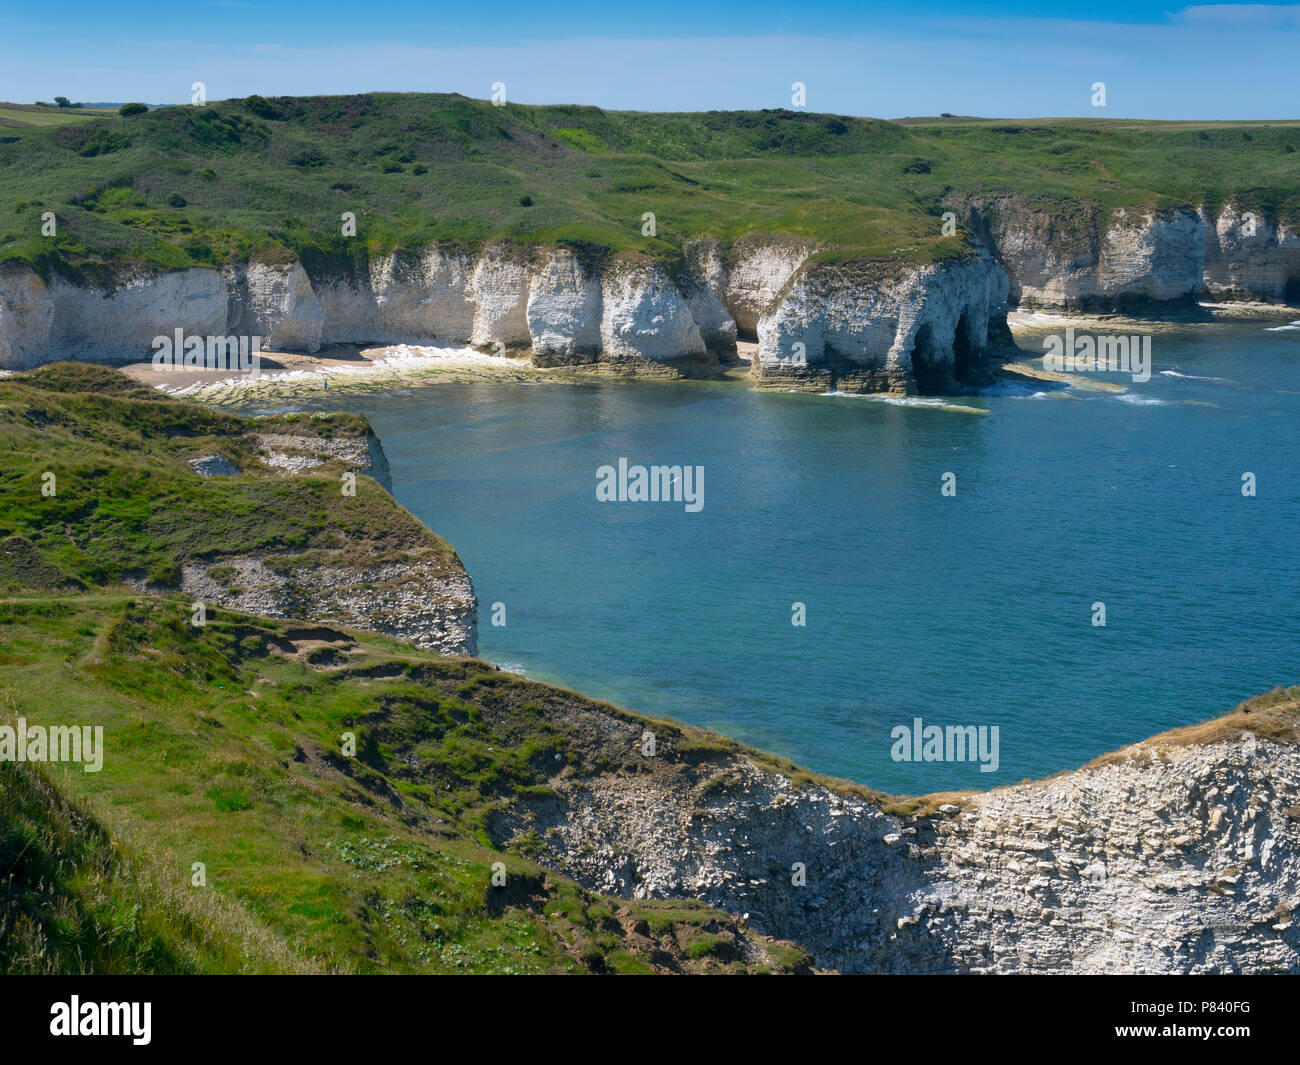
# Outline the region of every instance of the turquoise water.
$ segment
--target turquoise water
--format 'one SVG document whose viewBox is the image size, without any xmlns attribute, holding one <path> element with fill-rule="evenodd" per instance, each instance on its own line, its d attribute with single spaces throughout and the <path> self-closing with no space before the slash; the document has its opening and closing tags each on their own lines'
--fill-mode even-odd
<svg viewBox="0 0 1300 1065">
<path fill-rule="evenodd" d="M 384 443 L 398 500 L 457 547 L 480 596 L 480 653 L 498 664 L 651 714 L 709 727 L 818 770 L 900 793 L 976 787 L 1050 774 L 1157 731 L 1217 715 L 1254 693 L 1299 681 L 1296 529 L 1300 511 L 1300 331 L 1255 323 L 1183 327 L 1154 337 L 1155 374 L 1122 396 L 1010 387 L 950 402 L 986 408 L 986 415 L 854 397 L 756 393 L 743 383 L 488 384 L 441 387 L 347 401 L 371 418 Z M 632 463 L 704 466 L 704 508 L 689 514 L 680 503 L 598 503 L 596 469 L 622 456 Z M 977 762 L 895 762 L 890 730 L 917 717 L 927 724 L 999 727 L 999 769 L 982 773 Z M 1242 497 L 1245 471 L 1257 475 L 1258 496 Z M 794 602 L 806 604 L 806 628 L 791 625 Z M 956 473 L 956 496 L 940 494 L 943 473 Z M 494 602 L 505 603 L 506 626 L 489 624 Z M 1106 627 L 1092 625 L 1094 602 L 1106 604 Z"/>
</svg>

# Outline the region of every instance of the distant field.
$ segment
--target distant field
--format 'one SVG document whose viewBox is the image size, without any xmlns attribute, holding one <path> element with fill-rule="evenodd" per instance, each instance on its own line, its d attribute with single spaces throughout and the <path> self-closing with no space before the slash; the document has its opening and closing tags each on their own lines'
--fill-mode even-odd
<svg viewBox="0 0 1300 1065">
<path fill-rule="evenodd" d="M 112 110 L 41 108 L 30 105 L 0 103 L 0 125 L 37 127 L 67 125 L 82 122 L 88 117 L 106 117 L 116 113 Z"/>
<path fill-rule="evenodd" d="M 933 125 L 966 125 L 990 127 L 1017 124 L 1024 126 L 1048 125 L 1058 127 L 1092 128 L 1106 130 L 1132 129 L 1165 132 L 1180 132 L 1245 127 L 1300 127 L 1300 119 L 1271 119 L 1222 121 L 1212 120 L 1161 120 L 1057 117 L 1032 119 L 994 118 L 950 115 L 945 116 L 906 117 L 892 121 L 904 126 Z"/>
<path fill-rule="evenodd" d="M 358 270 L 370 255 L 444 241 L 475 248 L 489 241 L 565 243 L 648 254 L 674 269 L 686 240 L 705 235 L 731 241 L 749 234 L 786 234 L 816 241 L 837 257 L 923 261 L 965 254 L 970 244 L 941 237 L 941 215 L 955 203 L 1009 201 L 1065 222 L 1118 207 L 1214 206 L 1227 202 L 1270 219 L 1300 217 L 1300 122 L 1153 122 L 1095 119 L 909 119 L 899 122 L 785 110 L 675 114 L 616 112 L 577 106 L 495 106 L 455 95 L 371 94 L 354 96 L 232 100 L 161 108 L 128 118 L 4 106 L 29 125 L 11 128 L 0 147 L 0 257 L 23 259 L 42 269 L 115 270 L 123 263 L 169 268 L 292 255 L 323 268 Z M 40 215 L 50 209 L 60 218 L 58 238 L 40 238 Z M 350 210 L 358 220 L 357 238 L 342 238 L 339 217 Z M 645 213 L 655 215 L 655 235 L 641 233 Z"/>
</svg>

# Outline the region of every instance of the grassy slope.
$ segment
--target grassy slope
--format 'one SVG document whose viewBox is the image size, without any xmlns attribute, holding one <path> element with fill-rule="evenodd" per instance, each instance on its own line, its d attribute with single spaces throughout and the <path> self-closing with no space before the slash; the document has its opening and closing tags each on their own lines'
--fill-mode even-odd
<svg viewBox="0 0 1300 1065">
<path fill-rule="evenodd" d="M 226 552 L 257 551 L 269 557 L 318 553 L 339 562 L 393 559 L 417 555 L 460 568 L 453 549 L 396 504 L 370 478 L 358 477 L 355 497 L 341 494 L 339 465 L 327 462 L 307 476 L 285 478 L 259 461 L 249 430 L 353 434 L 366 432 L 365 420 L 356 415 L 286 416 L 249 422 L 236 416 L 170 400 L 120 374 L 89 365 L 59 363 L 16 377 L 0 379 L 0 449 L 6 456 L 0 476 L 0 589 L 9 581 L 30 586 L 39 570 L 41 586 L 100 586 L 136 576 L 175 586 L 181 563 L 215 558 Z M 186 458 L 220 453 L 245 473 L 237 479 L 202 479 L 189 469 Z M 55 495 L 41 492 L 45 473 L 54 473 Z"/>
<path fill-rule="evenodd" d="M 0 636 L 5 672 L 2 719 L 104 725 L 107 751 L 100 774 L 60 765 L 37 777 L 11 766 L 0 774 L 0 862 L 19 875 L 0 891 L 0 970 L 230 971 L 304 968 L 372 972 L 778 971 L 804 963 L 800 950 L 747 936 L 730 917 L 691 902 L 630 902 L 601 898 L 533 863 L 526 854 L 493 848 L 485 829 L 494 804 L 526 788 L 541 789 L 558 755 L 576 774 L 635 768 L 634 719 L 628 714 L 628 742 L 615 751 L 565 729 L 567 717 L 594 703 L 499 673 L 480 661 L 439 659 L 384 639 L 217 612 L 203 628 L 188 624 L 188 603 L 106 594 L 0 600 Z M 61 898 L 74 921 L 40 898 L 39 880 Z M 344 731 L 357 733 L 357 758 L 339 754 Z M 192 862 L 206 865 L 207 888 L 190 887 Z M 491 887 L 492 865 L 499 860 L 509 872 L 505 888 Z M 218 912 L 215 927 L 194 921 L 195 909 Z M 21 841 L 52 838 L 37 855 Z M 113 934 L 115 951 L 89 949 Z"/>
<path fill-rule="evenodd" d="M 121 844 L 102 822 L 70 797 L 50 773 L 31 764 L 4 762 L 0 764 L 0 867 L 6 874 L 0 885 L 0 973 L 277 972 L 321 972 L 315 961 L 292 952 L 284 938 L 251 917 L 237 902 L 222 893 L 187 890 L 186 881 L 165 869 L 143 849 Z M 4 718 L 15 708 L 10 700 Z"/>
<path fill-rule="evenodd" d="M 954 196 L 1012 196 L 1063 217 L 1120 205 L 1235 204 L 1276 218 L 1300 216 L 1300 125 L 1293 123 L 1171 123 L 1088 120 L 912 120 L 906 124 L 786 111 L 656 114 L 609 112 L 587 107 L 501 107 L 447 95 L 374 94 L 362 96 L 235 100 L 30 131 L 0 146 L 0 258 L 22 258 L 45 269 L 71 264 L 86 273 L 127 262 L 172 267 L 294 253 L 310 263 L 347 269 L 375 252 L 442 241 L 479 245 L 490 239 L 586 242 L 609 248 L 645 252 L 673 266 L 684 240 L 703 234 L 733 240 L 748 233 L 797 235 L 837 245 L 845 255 L 923 260 L 963 253 L 963 242 L 940 238 L 939 216 Z M 40 214 L 53 209 L 61 221 L 58 239 L 39 238 Z M 357 213 L 359 240 L 338 235 L 342 211 Z M 658 237 L 641 236 L 642 213 L 656 213 Z"/>
<path fill-rule="evenodd" d="M 633 743 L 608 745 L 573 725 L 597 704 L 502 675 L 483 662 L 440 659 L 386 639 L 210 611 L 205 627 L 192 626 L 188 601 L 134 596 L 117 583 L 125 573 L 164 569 L 217 548 L 266 551 L 321 545 L 335 553 L 450 549 L 364 478 L 355 499 L 343 498 L 331 473 L 280 479 L 257 468 L 242 420 L 163 397 L 101 367 L 57 364 L 0 383 L 0 668 L 0 722 L 103 725 L 108 749 L 103 772 L 0 764 L 0 972 L 357 970 L 364 971 L 782 971 L 805 964 L 800 950 L 752 938 L 728 916 L 691 903 L 629 903 L 597 897 L 518 854 L 493 849 L 486 828 L 495 802 L 543 784 L 556 769 L 589 774 L 635 764 Z M 217 449 L 249 471 L 244 477 L 203 480 L 189 471 L 184 458 Z M 291 419 L 318 432 L 361 432 L 360 418 Z M 678 743 L 723 757 L 735 745 L 702 735 Z M 59 476 L 56 497 L 41 496 L 39 474 L 49 468 Z M 493 862 L 504 861 L 511 876 L 505 889 L 489 885 Z M 344 730 L 357 734 L 357 759 L 339 754 Z M 208 888 L 189 886 L 194 861 L 206 863 Z M 641 721 L 609 707 L 607 712 L 639 737 Z"/>
<path fill-rule="evenodd" d="M 808 964 L 799 948 L 750 936 L 728 916 L 691 901 L 631 901 L 601 897 L 534 863 L 526 838 L 510 850 L 492 846 L 488 831 L 495 805 L 519 794 L 545 795 L 550 775 L 721 770 L 742 748 L 719 737 L 657 721 L 654 726 L 670 765 L 647 767 L 635 746 L 646 719 L 467 660 L 440 659 L 380 637 L 217 612 L 202 629 L 188 624 L 188 603 L 112 594 L 10 596 L 0 601 L 0 721 L 102 724 L 108 743 L 103 771 L 90 775 L 72 766 L 0 768 L 0 972 L 219 972 L 242 971 L 512 972 L 785 971 Z M 1148 740 L 1143 749 L 1238 738 L 1245 729 L 1280 742 L 1296 742 L 1300 688 L 1250 700 L 1224 719 Z M 924 814 L 966 796 L 931 796 L 898 805 L 897 813 Z M 339 739 L 346 730 L 357 734 L 357 758 L 341 757 Z M 506 889 L 489 886 L 495 862 L 509 870 Z M 207 887 L 189 886 L 194 861 L 206 865 Z"/>
</svg>

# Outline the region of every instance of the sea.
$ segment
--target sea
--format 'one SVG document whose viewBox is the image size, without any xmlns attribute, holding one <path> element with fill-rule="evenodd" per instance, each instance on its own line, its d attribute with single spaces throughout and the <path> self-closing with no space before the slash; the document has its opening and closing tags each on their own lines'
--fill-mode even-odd
<svg viewBox="0 0 1300 1065">
<path fill-rule="evenodd" d="M 1251 695 L 1300 681 L 1300 322 L 1164 324 L 1153 331 L 1149 380 L 1128 372 L 1078 375 L 1124 388 L 1109 392 L 1055 382 L 1018 381 L 951 397 L 895 397 L 756 392 L 747 381 L 457 384 L 327 399 L 367 415 L 384 443 L 397 500 L 455 546 L 478 593 L 480 655 L 503 668 L 654 715 L 712 729 L 816 771 L 899 794 L 980 788 L 1051 775 L 1158 732 L 1220 715 Z M 682 467 L 664 475 L 667 499 L 641 501 L 636 467 Z M 1017 337 L 1025 360 L 1042 355 L 1047 323 Z M 922 747 L 938 725 L 945 743 Z"/>
</svg>

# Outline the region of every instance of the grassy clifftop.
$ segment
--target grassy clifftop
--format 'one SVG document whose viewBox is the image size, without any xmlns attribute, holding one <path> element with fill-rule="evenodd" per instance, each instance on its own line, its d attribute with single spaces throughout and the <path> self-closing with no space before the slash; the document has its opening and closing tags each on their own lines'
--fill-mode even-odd
<svg viewBox="0 0 1300 1065">
<path fill-rule="evenodd" d="M 327 461 L 304 475 L 287 477 L 263 461 L 257 434 L 302 434 L 336 439 L 365 437 L 369 428 L 361 416 L 344 414 L 247 419 L 170 399 L 114 371 L 84 364 L 58 363 L 0 381 L 0 447 L 7 458 L 0 473 L 0 587 L 85 588 L 117 584 L 129 577 L 175 587 L 182 564 L 216 559 L 228 553 L 255 552 L 267 558 L 304 558 L 313 554 L 341 565 L 417 556 L 459 571 L 454 550 L 391 500 L 387 493 L 367 477 L 357 477 L 355 496 L 340 491 L 344 463 Z M 239 472 L 237 477 L 200 478 L 187 462 L 215 455 Z"/>
<path fill-rule="evenodd" d="M 495 846 L 488 828 L 499 802 L 544 792 L 549 775 L 639 771 L 634 754 L 643 721 L 621 711 L 500 673 L 473 659 L 438 657 L 385 637 L 318 623 L 307 603 L 304 619 L 269 620 L 213 606 L 196 625 L 191 598 L 167 590 L 178 565 L 230 552 L 372 560 L 385 552 L 459 566 L 452 551 L 364 476 L 353 498 L 340 493 L 337 462 L 289 477 L 261 463 L 257 434 L 351 438 L 368 430 L 357 416 L 282 416 L 253 422 L 161 396 L 104 367 L 55 364 L 0 383 L 0 703 L 0 725 L 103 727 L 103 769 L 0 762 L 0 972 L 429 971 L 512 972 L 790 971 L 807 965 L 803 951 L 749 934 L 736 919 L 692 902 L 633 902 L 601 897 L 533 862 L 527 840 L 512 849 Z M 733 745 L 664 725 L 665 742 L 719 756 Z M 239 476 L 200 478 L 187 460 L 215 454 L 241 470 Z M 125 579 L 149 574 L 162 594 L 148 595 L 123 587 Z M 45 472 L 55 474 L 53 494 L 41 492 Z"/>
<path fill-rule="evenodd" d="M 1148 123 L 1093 120 L 915 120 L 903 123 L 786 110 L 681 114 L 610 112 L 591 107 L 493 105 L 453 95 L 369 94 L 357 96 L 231 100 L 42 128 L 16 128 L 0 142 L 0 259 L 26 260 L 42 268 L 109 274 L 127 264 L 171 268 L 292 255 L 320 266 L 353 269 L 374 253 L 440 241 L 476 246 L 491 240 L 574 243 L 645 252 L 673 266 L 686 239 L 707 235 L 730 241 L 752 233 L 802 236 L 860 257 L 923 260 L 963 254 L 967 244 L 940 235 L 940 216 L 953 197 L 1008 197 L 1070 218 L 1091 207 L 1232 203 L 1271 218 L 1300 214 L 1300 125 L 1293 123 Z M 58 236 L 40 236 L 42 213 L 58 215 Z M 341 236 L 342 212 L 356 213 L 357 238 Z M 656 237 L 642 236 L 644 213 L 656 215 Z"/>
</svg>

